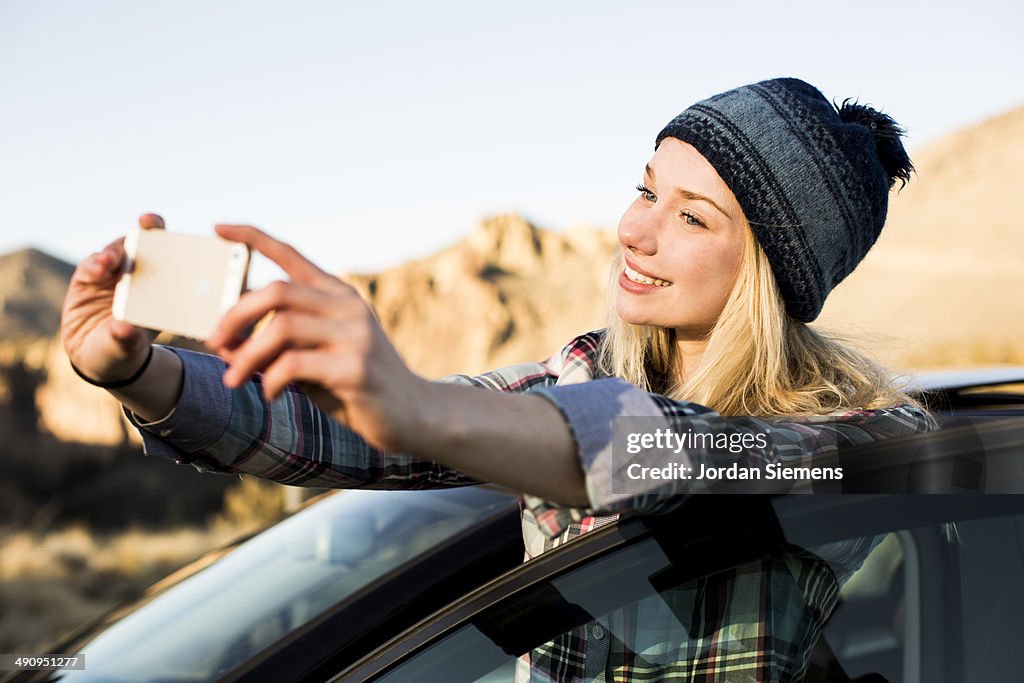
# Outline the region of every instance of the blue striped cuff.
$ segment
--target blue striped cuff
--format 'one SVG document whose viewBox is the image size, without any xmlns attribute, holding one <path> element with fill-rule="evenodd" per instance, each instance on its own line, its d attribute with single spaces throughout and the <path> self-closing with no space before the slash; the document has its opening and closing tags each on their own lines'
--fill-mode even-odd
<svg viewBox="0 0 1024 683">
<path fill-rule="evenodd" d="M 222 377 L 226 367 L 225 362 L 217 356 L 171 347 L 165 347 L 176 353 L 182 361 L 184 370 L 182 391 L 176 406 L 168 416 L 156 422 L 146 423 L 125 408 L 124 413 L 131 423 L 138 428 L 143 440 L 145 455 L 172 458 L 180 462 L 191 462 L 190 455 L 211 445 L 221 438 L 229 423 L 232 404 L 231 390 L 223 384 Z"/>
<path fill-rule="evenodd" d="M 646 392 L 619 378 L 610 378 L 569 385 L 557 386 L 538 389 L 533 392 L 544 396 L 558 407 L 565 417 L 577 444 L 580 464 L 584 474 L 588 496 L 594 510 L 607 509 L 624 496 L 612 492 L 613 477 L 616 470 L 613 461 L 613 427 L 615 417 L 662 417 L 663 413 Z"/>
</svg>

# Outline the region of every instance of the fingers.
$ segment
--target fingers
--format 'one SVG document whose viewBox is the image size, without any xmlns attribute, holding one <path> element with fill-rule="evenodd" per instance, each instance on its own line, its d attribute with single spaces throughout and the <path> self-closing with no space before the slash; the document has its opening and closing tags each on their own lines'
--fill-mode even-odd
<svg viewBox="0 0 1024 683">
<path fill-rule="evenodd" d="M 78 281 L 91 284 L 105 284 L 109 279 L 121 274 L 125 255 L 124 246 L 125 237 L 121 237 L 115 240 L 98 252 L 92 254 L 80 263 L 73 277 Z M 165 223 L 163 217 L 150 213 L 139 216 L 138 223 L 141 229 L 165 229 Z"/>
<path fill-rule="evenodd" d="M 345 326 L 337 321 L 307 314 L 288 311 L 275 315 L 273 319 L 261 333 L 245 342 L 230 356 L 231 366 L 223 377 L 224 384 L 230 388 L 235 388 L 247 381 L 252 374 L 263 370 L 286 350 L 296 348 L 313 348 L 328 342 L 337 342 L 345 332 Z"/>
<path fill-rule="evenodd" d="M 140 329 L 126 322 L 112 319 L 109 320 L 108 329 L 110 334 L 113 339 L 120 344 L 127 344 L 134 341 Z"/>
<path fill-rule="evenodd" d="M 296 282 L 335 291 L 349 286 L 327 273 L 308 260 L 292 247 L 271 237 L 253 226 L 220 224 L 215 227 L 216 232 L 223 238 L 244 243 L 276 263 Z"/>
<path fill-rule="evenodd" d="M 156 214 L 148 213 L 139 217 L 138 222 L 141 229 L 165 229 L 165 223 L 163 218 Z"/>
<path fill-rule="evenodd" d="M 121 237 L 107 245 L 100 253 L 102 266 L 105 267 L 110 275 L 119 275 L 125 260 L 125 251 L 124 246 L 125 238 Z"/>
<path fill-rule="evenodd" d="M 272 311 L 285 309 L 328 317 L 335 317 L 339 313 L 337 299 L 321 291 L 306 285 L 277 281 L 263 288 L 243 294 L 238 303 L 225 313 L 213 334 L 206 341 L 207 346 L 215 350 L 237 346 L 243 340 L 246 329 Z"/>
<path fill-rule="evenodd" d="M 87 284 L 104 285 L 108 284 L 120 274 L 124 256 L 123 242 L 125 238 L 121 238 L 109 244 L 102 250 L 92 254 L 81 261 L 73 275 L 73 281 Z"/>
<path fill-rule="evenodd" d="M 359 376 L 364 372 L 364 367 L 355 357 L 333 355 L 323 350 L 300 349 L 284 351 L 267 369 L 262 377 L 264 395 L 268 401 L 274 400 L 290 383 L 309 382 L 319 386 L 351 383 L 359 380 Z"/>
<path fill-rule="evenodd" d="M 73 282 L 88 284 L 99 284 L 108 278 L 108 268 L 104 259 L 101 253 L 97 252 L 89 256 L 81 262 L 76 269 L 72 277 Z"/>
</svg>

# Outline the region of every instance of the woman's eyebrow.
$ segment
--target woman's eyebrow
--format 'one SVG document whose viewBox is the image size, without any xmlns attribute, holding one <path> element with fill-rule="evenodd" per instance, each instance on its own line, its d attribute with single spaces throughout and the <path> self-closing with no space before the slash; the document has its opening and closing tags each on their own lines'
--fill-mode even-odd
<svg viewBox="0 0 1024 683">
<path fill-rule="evenodd" d="M 676 192 L 685 199 L 706 202 L 710 204 L 721 213 L 731 220 L 731 215 L 710 198 L 683 188 L 675 188 Z M 645 166 L 645 174 L 653 180 L 656 178 L 653 170 L 648 163 Z"/>
</svg>

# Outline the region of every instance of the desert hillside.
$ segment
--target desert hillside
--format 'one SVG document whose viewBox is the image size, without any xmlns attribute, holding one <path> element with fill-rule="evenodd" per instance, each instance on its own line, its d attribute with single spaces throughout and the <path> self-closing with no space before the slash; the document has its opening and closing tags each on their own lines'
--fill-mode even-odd
<svg viewBox="0 0 1024 683">
<path fill-rule="evenodd" d="M 0 256 L 0 338 L 6 341 L 52 335 L 59 322 L 61 301 L 74 266 L 34 248 L 28 248 Z"/>
<path fill-rule="evenodd" d="M 579 228 L 564 234 L 543 230 L 512 214 L 484 219 L 465 240 L 430 257 L 377 274 L 347 276 L 372 303 L 382 323 L 411 367 L 430 377 L 456 372 L 472 373 L 516 362 L 545 359 L 575 335 L 605 325 L 605 290 L 615 243 L 613 232 Z"/>
<path fill-rule="evenodd" d="M 1024 363 L 1024 220 L 1016 203 L 1024 196 L 1024 176 L 1019 170 L 1024 162 L 1024 106 L 1005 114 L 954 133 L 912 155 L 918 172 L 905 189 L 891 197 L 889 219 L 880 239 L 857 272 L 837 288 L 822 314 L 821 324 L 870 341 L 870 348 L 888 362 L 911 367 L 995 363 Z"/>
</svg>

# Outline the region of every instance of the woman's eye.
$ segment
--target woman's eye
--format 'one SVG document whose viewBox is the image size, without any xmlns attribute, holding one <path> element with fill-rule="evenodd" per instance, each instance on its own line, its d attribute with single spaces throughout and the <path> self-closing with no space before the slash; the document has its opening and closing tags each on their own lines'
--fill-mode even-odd
<svg viewBox="0 0 1024 683">
<path fill-rule="evenodd" d="M 705 225 L 703 221 L 694 215 L 686 211 L 682 211 L 681 215 L 685 222 L 689 225 L 701 227 L 704 227 Z"/>
<path fill-rule="evenodd" d="M 636 188 L 642 195 L 646 201 L 653 203 L 657 201 L 656 195 L 645 186 L 642 184 L 638 184 Z"/>
</svg>

